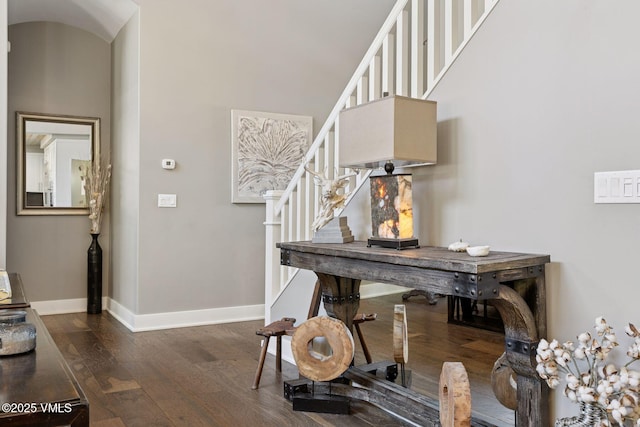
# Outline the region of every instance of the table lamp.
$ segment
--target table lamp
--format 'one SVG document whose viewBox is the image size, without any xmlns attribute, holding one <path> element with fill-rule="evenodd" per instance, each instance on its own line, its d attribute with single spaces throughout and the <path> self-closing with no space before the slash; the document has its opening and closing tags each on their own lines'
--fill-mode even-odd
<svg viewBox="0 0 640 427">
<path fill-rule="evenodd" d="M 418 241 L 413 234 L 412 195 L 412 175 L 407 173 L 393 174 L 395 167 L 411 167 L 434 164 L 437 160 L 437 121 L 436 102 L 399 96 L 395 95 L 383 98 L 341 111 L 339 118 L 339 166 L 354 169 L 384 169 L 387 175 L 374 175 L 370 176 L 371 200 L 372 236 L 368 240 L 368 246 L 378 246 L 399 249 L 419 246 Z"/>
</svg>

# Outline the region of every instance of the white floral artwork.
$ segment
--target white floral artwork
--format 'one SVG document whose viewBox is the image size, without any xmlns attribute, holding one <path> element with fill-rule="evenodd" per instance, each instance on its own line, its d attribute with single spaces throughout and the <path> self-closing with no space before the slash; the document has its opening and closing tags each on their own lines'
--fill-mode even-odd
<svg viewBox="0 0 640 427">
<path fill-rule="evenodd" d="M 300 166 L 307 151 L 311 144 L 312 134 L 312 117 L 306 116 L 238 110 L 232 110 L 232 203 L 264 203 L 263 195 L 269 190 L 285 190 L 296 170 Z"/>
</svg>

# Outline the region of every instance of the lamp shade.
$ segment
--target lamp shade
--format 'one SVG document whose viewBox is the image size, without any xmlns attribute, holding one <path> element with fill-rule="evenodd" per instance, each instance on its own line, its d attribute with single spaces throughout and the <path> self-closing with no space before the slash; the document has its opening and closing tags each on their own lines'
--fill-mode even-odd
<svg viewBox="0 0 640 427">
<path fill-rule="evenodd" d="M 363 168 L 372 169 L 380 168 L 390 161 L 397 167 L 405 167 L 435 164 L 437 160 L 437 102 L 398 96 L 390 96 L 341 111 L 339 118 L 339 166 L 355 169 Z"/>
</svg>

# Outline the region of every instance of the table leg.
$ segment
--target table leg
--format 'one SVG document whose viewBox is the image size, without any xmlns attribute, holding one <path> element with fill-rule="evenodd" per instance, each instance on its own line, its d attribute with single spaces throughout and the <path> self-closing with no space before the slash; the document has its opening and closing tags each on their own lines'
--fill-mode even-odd
<svg viewBox="0 0 640 427">
<path fill-rule="evenodd" d="M 506 347 L 506 356 L 511 367 L 517 375 L 517 388 L 518 406 L 516 412 L 516 426 L 544 427 L 549 425 L 548 387 L 539 377 L 536 371 L 535 351 L 539 338 L 536 318 L 527 304 L 519 294 L 508 286 L 499 285 L 497 299 L 492 300 L 493 304 L 498 310 L 504 323 Z"/>
<path fill-rule="evenodd" d="M 349 330 L 353 332 L 353 317 L 357 314 L 360 300 L 359 288 L 361 280 L 357 279 L 353 279 L 320 273 L 316 273 L 320 282 L 322 293 L 322 298 L 326 312 L 329 316 L 334 317 L 344 322 Z"/>
</svg>

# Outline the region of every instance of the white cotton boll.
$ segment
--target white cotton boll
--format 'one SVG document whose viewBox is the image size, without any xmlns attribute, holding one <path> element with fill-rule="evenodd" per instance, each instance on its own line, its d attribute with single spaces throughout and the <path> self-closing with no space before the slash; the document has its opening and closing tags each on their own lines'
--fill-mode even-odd
<svg viewBox="0 0 640 427">
<path fill-rule="evenodd" d="M 586 356 L 585 349 L 584 347 L 579 347 L 575 349 L 574 353 L 574 357 L 579 360 L 581 360 L 585 359 Z"/>
<path fill-rule="evenodd" d="M 570 389 L 575 390 L 578 386 L 580 381 L 579 380 L 574 374 L 570 373 L 568 373 L 565 377 L 565 379 L 567 383 L 567 385 Z"/>
<path fill-rule="evenodd" d="M 605 372 L 608 374 L 606 375 L 611 375 L 617 373 L 618 371 L 617 367 L 613 364 L 608 364 L 606 367 Z"/>
<path fill-rule="evenodd" d="M 606 321 L 601 315 L 600 317 L 596 318 L 595 321 L 595 328 L 597 332 L 601 334 L 602 333 L 608 328 Z"/>
<path fill-rule="evenodd" d="M 595 401 L 595 397 L 593 388 L 587 387 L 582 386 L 578 388 L 579 400 L 586 403 L 591 403 Z"/>
<path fill-rule="evenodd" d="M 640 371 L 631 370 L 629 371 L 628 372 L 628 381 L 630 386 L 635 388 L 636 387 L 640 386 Z"/>
<path fill-rule="evenodd" d="M 586 332 L 582 332 L 577 338 L 579 342 L 585 344 L 591 341 L 591 337 L 590 333 Z"/>
<path fill-rule="evenodd" d="M 626 334 L 632 337 L 638 337 L 640 336 L 640 332 L 633 324 L 629 323 L 625 328 L 625 330 Z"/>
<path fill-rule="evenodd" d="M 618 344 L 616 335 L 612 333 L 608 334 L 605 334 L 603 341 L 603 346 L 610 349 L 617 346 Z"/>
<path fill-rule="evenodd" d="M 626 394 L 619 400 L 621 400 L 621 404 L 625 406 L 626 407 L 630 408 L 630 413 L 633 412 L 633 409 L 637 409 L 637 397 L 633 395 Z"/>
<path fill-rule="evenodd" d="M 587 403 L 591 403 L 595 402 L 595 398 L 593 394 L 587 393 L 583 393 L 581 394 L 580 395 L 580 401 Z"/>
<path fill-rule="evenodd" d="M 622 426 L 623 424 L 623 420 L 621 412 L 618 410 L 612 410 L 611 412 L 611 416 L 615 419 L 618 424 Z"/>
<path fill-rule="evenodd" d="M 575 402 L 577 401 L 577 396 L 575 391 L 570 389 L 565 389 L 564 395 L 565 393 L 565 395 L 570 401 Z"/>
<path fill-rule="evenodd" d="M 634 343 L 634 344 L 630 346 L 627 352 L 628 356 L 634 359 L 636 359 L 640 358 L 640 345 L 637 344 L 639 343 Z"/>
</svg>

